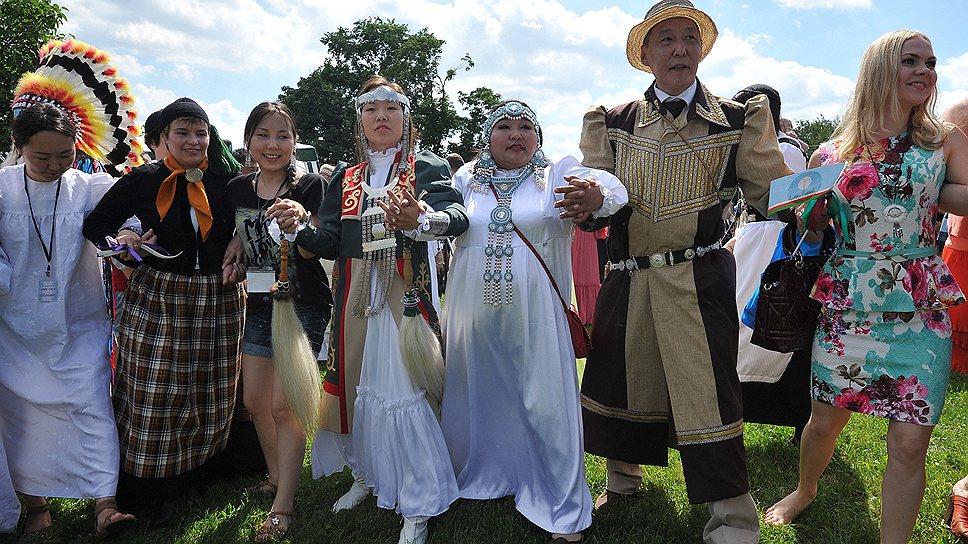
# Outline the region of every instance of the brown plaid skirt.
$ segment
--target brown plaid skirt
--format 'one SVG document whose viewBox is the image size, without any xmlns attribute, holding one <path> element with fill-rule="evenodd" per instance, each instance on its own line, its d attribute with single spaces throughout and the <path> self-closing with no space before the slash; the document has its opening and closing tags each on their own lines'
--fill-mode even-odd
<svg viewBox="0 0 968 544">
<path fill-rule="evenodd" d="M 243 288 L 239 285 L 223 287 L 221 275 L 183 275 L 159 271 L 143 264 L 132 273 L 126 291 L 126 302 L 119 318 L 119 348 L 113 399 L 120 440 L 121 469 L 131 475 L 144 478 L 171 477 L 197 467 L 226 446 L 235 406 L 245 305 Z"/>
</svg>

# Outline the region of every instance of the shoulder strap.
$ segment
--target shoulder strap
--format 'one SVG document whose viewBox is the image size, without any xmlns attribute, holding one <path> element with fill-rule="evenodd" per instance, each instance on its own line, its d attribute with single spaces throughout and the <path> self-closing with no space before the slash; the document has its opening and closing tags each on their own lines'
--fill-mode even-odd
<svg viewBox="0 0 968 544">
<path fill-rule="evenodd" d="M 517 227 L 515 224 L 513 227 L 514 231 L 522 240 L 534 255 L 545 271 L 554 289 L 558 295 L 562 303 L 563 307 L 567 312 L 568 306 L 557 285 L 550 270 L 536 249 Z M 490 181 L 488 185 L 497 201 L 498 197 L 496 190 Z"/>
<path fill-rule="evenodd" d="M 777 138 L 780 143 L 786 143 L 795 147 L 803 156 L 809 160 L 809 157 L 807 157 L 807 153 L 800 147 L 800 143 L 796 140 L 792 138 L 787 136 Z"/>
</svg>

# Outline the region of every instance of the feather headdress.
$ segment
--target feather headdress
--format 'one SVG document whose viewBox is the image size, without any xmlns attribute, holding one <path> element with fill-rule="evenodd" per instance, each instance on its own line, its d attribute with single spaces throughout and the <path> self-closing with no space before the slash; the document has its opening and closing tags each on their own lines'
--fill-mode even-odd
<svg viewBox="0 0 968 544">
<path fill-rule="evenodd" d="M 119 76 L 107 53 L 83 42 L 69 39 L 65 41 L 50 41 L 39 50 L 40 64 L 36 70 L 21 77 L 15 90 L 11 105 L 15 118 L 23 108 L 39 103 L 47 103 L 59 108 L 69 116 L 77 130 L 76 148 L 102 163 L 134 167 L 143 163 L 141 156 L 144 149 L 136 113 L 133 107 L 135 101 L 127 81 Z"/>
</svg>

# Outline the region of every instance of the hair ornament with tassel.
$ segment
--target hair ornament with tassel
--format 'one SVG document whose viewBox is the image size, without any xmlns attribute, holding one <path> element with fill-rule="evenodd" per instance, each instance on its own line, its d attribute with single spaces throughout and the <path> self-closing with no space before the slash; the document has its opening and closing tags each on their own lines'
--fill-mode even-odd
<svg viewBox="0 0 968 544">
<path fill-rule="evenodd" d="M 277 378 L 284 393 L 290 410 L 311 436 L 317 427 L 320 399 L 320 376 L 316 360 L 316 355 L 312 350 L 309 340 L 295 311 L 288 274 L 288 240 L 283 233 L 280 238 L 280 271 L 278 280 L 272 289 L 273 306 L 271 324 L 273 359 Z"/>
<path fill-rule="evenodd" d="M 403 271 L 406 288 L 402 301 L 404 308 L 403 318 L 400 325 L 400 337 L 402 358 L 410 376 L 416 386 L 426 391 L 430 403 L 438 415 L 442 398 L 446 372 L 440 338 L 434 332 L 420 311 L 418 291 L 414 283 L 411 255 L 412 240 L 406 237 L 403 252 L 404 263 Z"/>
</svg>

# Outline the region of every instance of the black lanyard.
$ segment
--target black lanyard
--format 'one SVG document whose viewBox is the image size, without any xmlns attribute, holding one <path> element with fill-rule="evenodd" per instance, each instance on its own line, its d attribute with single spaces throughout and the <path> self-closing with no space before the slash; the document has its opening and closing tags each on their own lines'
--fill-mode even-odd
<svg viewBox="0 0 968 544">
<path fill-rule="evenodd" d="M 47 262 L 46 277 L 51 277 L 51 265 L 54 247 L 55 239 L 56 211 L 62 184 L 62 176 L 58 179 L 52 218 L 50 241 L 50 248 L 44 241 L 40 229 L 33 211 L 28 188 L 26 166 L 23 171 L 24 190 L 27 197 L 29 210 L 35 231 L 42 246 Z"/>
</svg>

